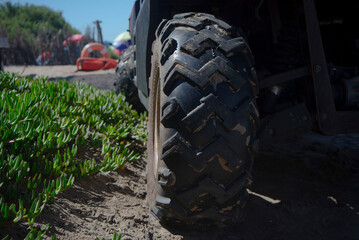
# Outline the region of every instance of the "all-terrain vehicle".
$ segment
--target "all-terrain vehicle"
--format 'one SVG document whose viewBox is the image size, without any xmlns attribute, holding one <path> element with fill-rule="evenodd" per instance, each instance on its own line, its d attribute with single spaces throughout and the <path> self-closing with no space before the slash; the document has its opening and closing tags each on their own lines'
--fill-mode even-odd
<svg viewBox="0 0 359 240">
<path fill-rule="evenodd" d="M 317 132 L 328 135 L 359 132 L 359 1 L 305 0 L 136 0 L 130 18 L 130 29 L 133 45 L 122 57 L 117 69 L 116 90 L 123 93 L 135 107 L 147 109 L 149 115 L 148 130 L 147 201 L 151 210 L 159 219 L 162 224 L 176 228 L 206 229 L 213 226 L 224 226 L 240 217 L 247 198 L 247 189 L 251 183 L 251 170 L 255 153 L 260 149 L 286 137 L 312 129 Z"/>
</svg>

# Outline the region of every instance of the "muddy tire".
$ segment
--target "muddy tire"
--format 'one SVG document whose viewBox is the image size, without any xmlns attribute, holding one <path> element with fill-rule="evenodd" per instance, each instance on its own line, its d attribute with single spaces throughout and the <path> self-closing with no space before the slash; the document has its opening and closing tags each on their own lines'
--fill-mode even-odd
<svg viewBox="0 0 359 240">
<path fill-rule="evenodd" d="M 256 76 L 252 54 L 244 38 L 233 27 L 211 15 L 196 13 L 176 14 L 172 20 L 162 22 L 158 27 L 153 48 L 149 103 L 147 185 L 147 202 L 153 214 L 158 217 L 161 223 L 171 229 L 185 228 L 198 230 L 216 226 L 222 226 L 236 220 L 240 217 L 247 198 L 247 188 L 251 182 L 250 173 L 252 166 L 252 155 L 258 119 L 255 98 L 257 91 Z"/>
<path fill-rule="evenodd" d="M 116 73 L 115 88 L 117 95 L 122 93 L 126 96 L 126 101 L 132 104 L 133 108 L 140 112 L 146 111 L 140 100 L 138 96 L 138 90 L 134 83 L 134 78 L 135 72 L 134 74 L 135 69 L 134 58 L 135 47 L 132 45 L 128 48 L 127 48 L 121 57 L 120 61 L 116 69 Z"/>
</svg>

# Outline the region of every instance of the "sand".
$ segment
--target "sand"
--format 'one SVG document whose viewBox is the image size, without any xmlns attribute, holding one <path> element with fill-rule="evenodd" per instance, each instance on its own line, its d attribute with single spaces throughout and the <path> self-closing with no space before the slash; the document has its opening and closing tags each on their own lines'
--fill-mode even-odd
<svg viewBox="0 0 359 240">
<path fill-rule="evenodd" d="M 226 228 L 208 233 L 199 233 L 181 232 L 174 234 L 161 227 L 145 206 L 145 160 L 126 165 L 126 169 L 113 172 L 106 175 L 100 174 L 76 182 L 72 188 L 59 195 L 53 205 L 48 205 L 37 219 L 39 225 L 50 223 L 49 235 L 56 233 L 58 239 L 89 239 L 102 238 L 111 239 L 114 231 L 122 232 L 122 240 L 137 239 L 166 239 L 170 240 L 211 239 L 223 240 L 228 239 L 292 239 L 334 239 L 359 239 L 359 134 L 331 136 L 324 136 L 308 131 L 302 135 L 293 137 L 268 149 L 262 150 L 255 160 L 252 176 L 255 181 L 249 190 L 250 197 L 246 207 L 246 216 L 239 222 Z M 83 81 L 94 85 L 102 89 L 114 90 L 114 69 L 92 72 L 76 72 L 76 66 L 26 67 L 5 66 L 5 70 L 26 75 L 47 76 L 51 79 L 64 78 L 70 81 Z M 21 224 L 16 227 L 13 226 L 3 230 L 17 239 L 22 239 L 27 231 L 27 224 Z"/>
</svg>

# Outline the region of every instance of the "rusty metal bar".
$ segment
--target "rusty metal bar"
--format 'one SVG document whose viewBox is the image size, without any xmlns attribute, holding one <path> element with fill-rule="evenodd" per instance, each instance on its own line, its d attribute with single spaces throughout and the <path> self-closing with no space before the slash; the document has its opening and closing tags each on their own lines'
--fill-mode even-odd
<svg viewBox="0 0 359 240">
<path fill-rule="evenodd" d="M 298 79 L 302 77 L 308 76 L 310 75 L 308 69 L 307 65 L 306 67 L 303 67 L 295 69 L 285 72 L 274 75 L 264 79 L 259 82 L 259 85 L 260 89 L 266 88 L 271 86 L 287 82 L 293 80 Z"/>
<path fill-rule="evenodd" d="M 308 41 L 311 60 L 311 67 L 314 85 L 315 94 L 317 111 L 317 116 L 320 130 L 324 133 L 328 132 L 328 128 L 329 130 L 333 124 L 333 118 L 335 114 L 335 107 L 329 75 L 324 51 L 322 41 L 319 24 L 315 7 L 314 0 L 303 0 L 303 4 L 304 8 Z"/>
<path fill-rule="evenodd" d="M 336 111 L 327 65 L 321 37 L 320 28 L 315 7 L 314 0 L 303 0 L 308 40 L 311 62 L 311 67 L 313 79 L 317 111 L 317 118 L 320 130 L 325 134 L 331 135 L 341 133 L 359 133 L 359 111 Z"/>
</svg>

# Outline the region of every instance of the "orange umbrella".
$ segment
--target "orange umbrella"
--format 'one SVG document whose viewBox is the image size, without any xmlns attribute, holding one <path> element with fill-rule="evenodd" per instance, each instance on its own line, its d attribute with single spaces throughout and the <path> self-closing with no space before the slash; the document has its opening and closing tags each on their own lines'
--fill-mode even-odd
<svg viewBox="0 0 359 240">
<path fill-rule="evenodd" d="M 84 39 L 85 37 L 84 35 L 80 34 L 75 34 L 71 36 L 67 38 L 68 39 L 63 41 L 63 46 L 66 46 L 67 44 L 71 44 L 71 43 L 80 41 Z"/>
</svg>

